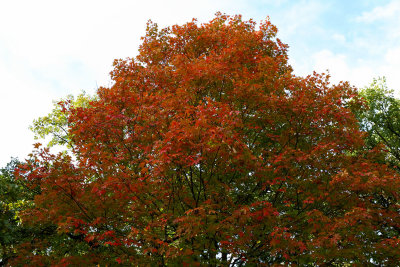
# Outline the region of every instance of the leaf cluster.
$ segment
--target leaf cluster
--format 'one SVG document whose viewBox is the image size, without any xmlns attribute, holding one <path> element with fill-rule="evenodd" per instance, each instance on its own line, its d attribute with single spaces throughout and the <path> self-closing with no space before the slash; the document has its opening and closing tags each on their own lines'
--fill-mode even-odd
<svg viewBox="0 0 400 267">
<path fill-rule="evenodd" d="M 393 90 L 388 89 L 385 78 L 374 79 L 371 84 L 360 91 L 360 94 L 366 102 L 368 108 L 356 113 L 359 120 L 361 129 L 367 132 L 366 143 L 367 147 L 370 149 L 382 144 L 387 151 L 384 161 L 394 167 L 400 167 L 400 100 L 395 97 Z"/>
</svg>

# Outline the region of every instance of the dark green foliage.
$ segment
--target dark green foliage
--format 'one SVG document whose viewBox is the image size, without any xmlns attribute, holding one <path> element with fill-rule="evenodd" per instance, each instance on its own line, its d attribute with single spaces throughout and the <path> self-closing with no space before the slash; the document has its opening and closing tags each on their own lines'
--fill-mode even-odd
<svg viewBox="0 0 400 267">
<path fill-rule="evenodd" d="M 25 206 L 30 205 L 33 196 L 33 192 L 25 187 L 22 181 L 14 179 L 13 171 L 20 163 L 17 159 L 13 158 L 5 167 L 0 169 L 0 246 L 0 266 L 5 265 L 9 259 L 13 257 L 15 245 L 19 243 L 26 235 L 27 228 L 22 227 L 18 214 Z"/>
</svg>

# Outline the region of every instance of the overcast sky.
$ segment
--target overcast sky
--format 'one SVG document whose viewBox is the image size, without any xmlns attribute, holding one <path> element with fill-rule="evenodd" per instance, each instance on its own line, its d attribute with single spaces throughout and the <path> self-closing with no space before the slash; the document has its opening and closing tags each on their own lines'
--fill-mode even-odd
<svg viewBox="0 0 400 267">
<path fill-rule="evenodd" d="M 322 72 L 329 69 L 333 82 L 345 80 L 358 87 L 368 85 L 374 77 L 387 76 L 388 86 L 400 93 L 400 0 L 385 1 L 355 0 L 316 0 L 312 1 L 280 0 L 184 0 L 180 1 L 162 0 L 157 1 L 113 0 L 106 1 L 72 0 L 65 1 L 19 0 L 0 0 L 0 7 L 0 166 L 4 166 L 13 155 L 23 159 L 32 151 L 33 134 L 27 129 L 34 119 L 51 111 L 52 101 L 70 94 L 77 94 L 82 90 L 95 94 L 97 86 L 110 86 L 109 74 L 111 70 L 113 59 L 131 57 L 135 56 L 140 42 L 140 37 L 144 35 L 146 22 L 151 19 L 162 27 L 188 22 L 195 17 L 201 22 L 206 22 L 213 18 L 217 11 L 229 14 L 242 14 L 244 19 L 252 18 L 256 21 L 264 20 L 268 16 L 278 28 L 278 37 L 285 43 L 289 44 L 289 54 L 290 62 L 297 75 L 307 75 L 313 71 Z"/>
</svg>

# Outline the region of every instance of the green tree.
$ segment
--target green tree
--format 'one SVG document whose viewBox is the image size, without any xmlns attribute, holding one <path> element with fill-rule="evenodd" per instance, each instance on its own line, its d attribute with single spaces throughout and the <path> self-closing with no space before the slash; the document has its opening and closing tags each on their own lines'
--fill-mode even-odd
<svg viewBox="0 0 400 267">
<path fill-rule="evenodd" d="M 400 167 L 400 100 L 394 96 L 394 91 L 387 88 L 386 80 L 383 76 L 383 78 L 374 79 L 370 85 L 360 90 L 360 94 L 365 100 L 367 105 L 366 109 L 359 110 L 356 114 L 359 121 L 361 129 L 367 132 L 366 141 L 367 148 L 370 149 L 382 144 L 387 151 L 385 161 L 389 163 L 392 166 Z"/>
<path fill-rule="evenodd" d="M 96 97 L 88 95 L 86 92 L 83 92 L 76 97 L 72 95 L 68 95 L 67 97 L 53 102 L 54 107 L 51 112 L 47 115 L 34 120 L 32 126 L 30 126 L 30 130 L 34 133 L 34 138 L 38 140 L 39 139 L 44 139 L 48 141 L 47 145 L 48 147 L 59 146 L 63 146 L 68 149 L 71 149 L 73 145 L 71 140 L 71 136 L 69 132 L 69 124 L 67 115 L 64 111 L 63 113 L 62 106 L 59 104 L 65 102 L 75 107 L 82 107 L 82 108 L 90 106 L 90 102 L 96 99 Z"/>
<path fill-rule="evenodd" d="M 26 185 L 23 180 L 16 180 L 14 176 L 14 171 L 20 163 L 17 159 L 13 158 L 5 167 L 0 169 L 0 266 L 6 265 L 8 261 L 16 255 L 16 246 L 24 240 L 29 229 L 25 228 L 21 223 L 19 213 L 28 206 L 32 205 L 32 200 L 35 193 L 30 189 Z"/>
</svg>

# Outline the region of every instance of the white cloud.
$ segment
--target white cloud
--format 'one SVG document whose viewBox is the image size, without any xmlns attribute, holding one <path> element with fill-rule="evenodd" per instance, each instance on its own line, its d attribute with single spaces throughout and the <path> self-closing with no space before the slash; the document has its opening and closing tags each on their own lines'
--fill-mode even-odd
<svg viewBox="0 0 400 267">
<path fill-rule="evenodd" d="M 344 43 L 346 40 L 345 36 L 341 34 L 335 33 L 332 37 L 332 39 L 340 43 Z"/>
<path fill-rule="evenodd" d="M 323 50 L 316 53 L 312 56 L 313 68 L 318 72 L 326 72 L 328 70 L 331 76 L 331 80 L 333 83 L 337 83 L 341 81 L 350 81 L 353 86 L 362 87 L 370 82 L 371 77 L 373 77 L 373 70 L 364 64 L 358 64 L 355 66 L 350 66 L 348 60 L 347 56 L 343 54 L 335 54 L 329 50 Z"/>
<path fill-rule="evenodd" d="M 400 1 L 396 0 L 392 0 L 392 1 L 388 3 L 385 5 L 376 7 L 372 10 L 367 12 L 363 12 L 362 15 L 357 17 L 356 20 L 360 22 L 373 22 L 377 20 L 394 18 L 398 20 L 400 20 Z"/>
<path fill-rule="evenodd" d="M 385 57 L 386 62 L 387 62 L 391 65 L 400 65 L 400 47 L 395 47 L 390 49 L 389 49 L 386 54 Z"/>
<path fill-rule="evenodd" d="M 365 12 L 355 20 L 364 23 L 369 23 L 369 27 L 374 27 L 378 29 L 376 34 L 378 34 L 378 38 L 371 35 L 372 38 L 365 38 L 354 44 L 361 47 L 360 42 L 362 42 L 362 45 L 367 48 L 370 53 L 375 53 L 379 57 L 369 64 L 376 74 L 374 77 L 381 76 L 386 76 L 388 86 L 395 90 L 396 95 L 400 95 L 400 48 L 399 44 L 400 38 L 400 0 L 393 0 L 384 5 L 375 7 L 371 11 Z M 371 39 L 375 37 L 375 41 Z"/>
<path fill-rule="evenodd" d="M 400 46 L 397 46 L 392 48 L 388 50 L 385 56 L 385 60 L 380 68 L 382 74 L 386 76 L 388 85 L 389 87 L 390 88 L 395 90 L 397 96 L 400 96 Z"/>
<path fill-rule="evenodd" d="M 40 84 L 27 77 L 21 78 L 17 72 L 10 71 L 6 65 L 0 63 L 0 75 L 1 79 L 0 102 L 0 125 L 2 125 L 0 144 L 1 149 L 0 156 L 0 162 L 4 163 L 9 161 L 11 156 L 17 156 L 22 158 L 28 154 L 32 149 L 32 144 L 34 143 L 33 136 L 28 129 L 33 119 L 50 110 L 52 104 L 47 101 L 48 97 L 54 97 L 48 89 L 45 84 Z"/>
<path fill-rule="evenodd" d="M 277 14 L 271 14 L 272 23 L 276 23 L 279 27 L 280 37 L 285 38 L 298 31 L 307 32 L 321 30 L 318 24 L 314 23 L 321 15 L 325 10 L 329 9 L 329 5 L 325 2 L 317 1 L 305 1 L 303 0 L 291 5 L 289 9 L 283 11 Z"/>
<path fill-rule="evenodd" d="M 388 87 L 394 89 L 397 95 L 400 95 L 400 74 L 400 46 L 392 49 L 388 50 L 386 54 L 382 60 L 378 60 L 358 59 L 354 61 L 347 55 L 333 52 L 329 50 L 322 50 L 313 54 L 311 57 L 310 63 L 307 67 L 307 69 L 303 68 L 301 75 L 305 75 L 305 73 L 310 73 L 314 70 L 320 73 L 324 73 L 329 72 L 331 76 L 331 82 L 335 83 L 335 84 L 341 81 L 349 81 L 351 85 L 361 88 L 370 84 L 373 78 L 384 76 L 387 78 Z M 292 60 L 292 65 L 296 68 L 297 62 Z"/>
<path fill-rule="evenodd" d="M 337 83 L 341 81 L 351 81 L 352 85 L 360 86 L 366 78 L 366 75 L 362 75 L 360 70 L 354 71 L 349 65 L 347 56 L 343 54 L 336 54 L 329 50 L 325 49 L 314 53 L 308 58 L 308 64 L 305 66 L 301 61 L 290 60 L 292 66 L 293 66 L 296 73 L 303 76 L 312 73 L 313 70 L 319 73 L 329 73 L 331 76 L 331 83 Z"/>
</svg>

